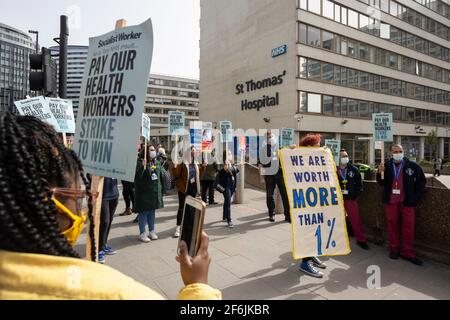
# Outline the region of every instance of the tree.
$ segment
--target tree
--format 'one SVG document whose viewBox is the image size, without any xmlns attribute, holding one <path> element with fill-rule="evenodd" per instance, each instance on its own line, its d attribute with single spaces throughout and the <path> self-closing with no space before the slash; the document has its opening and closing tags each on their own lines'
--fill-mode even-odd
<svg viewBox="0 0 450 320">
<path fill-rule="evenodd" d="M 430 161 L 432 161 L 432 158 L 438 143 L 437 130 L 438 129 L 432 129 L 427 135 L 425 139 L 427 144 L 430 146 Z"/>
</svg>

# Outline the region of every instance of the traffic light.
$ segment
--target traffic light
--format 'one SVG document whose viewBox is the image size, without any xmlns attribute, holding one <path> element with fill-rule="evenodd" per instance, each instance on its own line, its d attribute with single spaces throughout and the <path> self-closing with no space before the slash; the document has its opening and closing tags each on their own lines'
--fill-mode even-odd
<svg viewBox="0 0 450 320">
<path fill-rule="evenodd" d="M 30 68 L 36 71 L 31 71 L 29 76 L 30 86 L 30 90 L 35 91 L 43 91 L 45 95 L 50 95 L 56 92 L 57 70 L 56 64 L 51 57 L 51 51 L 43 46 L 40 54 L 30 54 Z"/>
</svg>

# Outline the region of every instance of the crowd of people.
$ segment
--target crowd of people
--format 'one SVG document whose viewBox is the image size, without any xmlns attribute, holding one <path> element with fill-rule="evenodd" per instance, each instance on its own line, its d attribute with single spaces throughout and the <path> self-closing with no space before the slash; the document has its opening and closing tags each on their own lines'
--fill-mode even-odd
<svg viewBox="0 0 450 320">
<path fill-rule="evenodd" d="M 111 226 L 119 201 L 118 180 L 110 178 L 104 178 L 100 220 L 98 264 L 81 259 L 74 247 L 86 219 L 91 222 L 87 235 L 94 244 L 93 202 L 99 195 L 90 192 L 91 178 L 85 175 L 81 161 L 72 150 L 65 148 L 60 137 L 50 126 L 32 117 L 22 117 L 6 113 L 0 115 L 0 218 L 0 268 L 0 298 L 50 298 L 157 299 L 162 297 L 151 289 L 104 265 L 106 256 L 118 253 L 107 244 Z M 223 195 L 223 220 L 230 229 L 234 227 L 231 211 L 231 199 L 235 193 L 238 170 L 231 157 L 225 154 L 223 164 L 209 163 L 204 159 L 198 162 L 193 146 L 186 154 L 182 163 L 169 162 L 163 146 L 140 147 L 134 181 L 122 181 L 125 209 L 121 216 L 137 214 L 138 240 L 147 243 L 158 239 L 155 223 L 156 211 L 164 207 L 164 197 L 171 186 L 175 186 L 179 199 L 174 235 L 179 238 L 186 196 L 199 197 L 208 205 L 216 205 L 215 190 Z M 417 265 L 423 265 L 413 249 L 414 235 L 415 208 L 425 190 L 426 179 L 419 165 L 405 157 L 401 145 L 394 144 L 390 150 L 392 158 L 377 170 L 377 181 L 383 188 L 383 200 L 386 212 L 391 259 L 404 258 Z M 186 244 L 182 241 L 178 258 L 182 278 L 186 287 L 180 291 L 180 299 L 221 299 L 221 292 L 207 285 L 210 260 L 208 252 L 208 236 L 203 232 L 198 254 L 193 258 L 188 255 Z M 358 246 L 365 250 L 370 250 L 361 220 L 358 199 L 363 189 L 361 176 L 345 149 L 341 149 L 336 170 L 343 196 L 345 209 Z M 292 223 L 289 203 L 278 152 L 278 139 L 269 131 L 262 149 L 269 162 L 260 163 L 260 173 L 264 177 L 269 221 L 275 222 L 275 208 L 274 191 L 277 186 L 283 202 L 285 222 Z M 302 258 L 298 269 L 309 276 L 320 278 L 324 275 L 320 270 L 328 267 L 317 257 Z M 72 266 L 84 272 L 78 291 L 67 287 L 67 269 Z M 321 146 L 321 135 L 310 134 L 301 139 L 299 146 Z M 93 244 L 90 258 L 95 261 L 96 249 Z M 106 280 L 116 278 L 114 284 Z"/>
</svg>

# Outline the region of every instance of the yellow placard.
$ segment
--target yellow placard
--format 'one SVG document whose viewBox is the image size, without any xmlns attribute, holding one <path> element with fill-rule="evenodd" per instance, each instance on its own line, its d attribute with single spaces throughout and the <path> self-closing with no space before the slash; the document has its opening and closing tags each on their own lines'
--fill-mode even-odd
<svg viewBox="0 0 450 320">
<path fill-rule="evenodd" d="M 289 200 L 292 230 L 293 259 L 300 259 L 305 257 L 346 255 L 351 252 L 346 228 L 344 202 L 336 170 L 336 166 L 332 154 L 328 148 L 314 147 L 283 148 L 279 152 L 283 172 L 283 176 Z"/>
</svg>

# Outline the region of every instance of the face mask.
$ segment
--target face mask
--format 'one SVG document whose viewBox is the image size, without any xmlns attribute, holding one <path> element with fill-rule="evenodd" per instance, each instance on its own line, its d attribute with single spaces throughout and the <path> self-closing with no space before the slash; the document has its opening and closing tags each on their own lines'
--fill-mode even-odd
<svg viewBox="0 0 450 320">
<path fill-rule="evenodd" d="M 398 154 L 393 154 L 393 159 L 398 162 L 402 160 L 404 158 L 404 154 L 402 153 L 396 153 Z"/>
<path fill-rule="evenodd" d="M 63 232 L 62 233 L 67 239 L 71 246 L 75 246 L 76 243 L 83 229 L 86 219 L 86 215 L 84 214 L 80 217 L 71 212 L 71 211 L 55 198 L 52 198 L 52 200 L 55 204 L 57 208 L 67 216 L 72 222 L 71 227 Z"/>
<path fill-rule="evenodd" d="M 343 157 L 345 158 L 341 158 L 341 160 L 340 160 L 342 165 L 347 165 L 349 162 L 349 158 L 347 157 Z"/>
<path fill-rule="evenodd" d="M 156 151 L 150 151 L 150 158 L 152 159 L 156 158 L 157 154 L 156 155 Z"/>
</svg>

